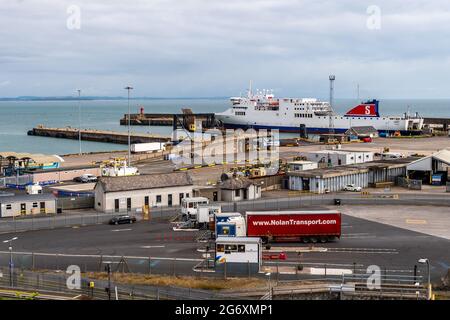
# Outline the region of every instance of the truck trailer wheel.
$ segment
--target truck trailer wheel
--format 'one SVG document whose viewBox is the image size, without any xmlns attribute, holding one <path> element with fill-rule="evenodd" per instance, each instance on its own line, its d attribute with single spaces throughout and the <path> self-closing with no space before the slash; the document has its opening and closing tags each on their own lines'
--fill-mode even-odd
<svg viewBox="0 0 450 320">
<path fill-rule="evenodd" d="M 326 243 L 328 241 L 327 237 L 320 237 L 320 242 L 322 243 Z"/>
<path fill-rule="evenodd" d="M 319 240 L 315 237 L 311 237 L 310 240 L 312 243 L 317 243 L 318 241 Z"/>
<path fill-rule="evenodd" d="M 305 237 L 303 237 L 302 240 L 303 243 L 309 243 L 309 238 Z"/>
</svg>

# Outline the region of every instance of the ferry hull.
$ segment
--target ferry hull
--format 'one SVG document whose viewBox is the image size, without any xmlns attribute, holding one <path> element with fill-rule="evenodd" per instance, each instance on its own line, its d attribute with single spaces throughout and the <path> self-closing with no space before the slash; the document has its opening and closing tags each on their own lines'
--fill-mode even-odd
<svg viewBox="0 0 450 320">
<path fill-rule="evenodd" d="M 226 123 L 225 123 L 224 126 L 225 129 L 241 129 L 245 130 L 249 129 L 262 130 L 277 130 L 284 133 L 300 133 L 300 127 L 280 126 L 254 125 Z M 418 135 L 422 134 L 422 130 L 376 130 L 380 133 L 385 133 L 392 134 L 399 131 L 401 135 Z M 330 132 L 329 128 L 309 127 L 305 127 L 307 134 L 327 134 Z M 342 134 L 346 132 L 349 128 L 334 128 L 334 132 L 337 134 Z"/>
</svg>

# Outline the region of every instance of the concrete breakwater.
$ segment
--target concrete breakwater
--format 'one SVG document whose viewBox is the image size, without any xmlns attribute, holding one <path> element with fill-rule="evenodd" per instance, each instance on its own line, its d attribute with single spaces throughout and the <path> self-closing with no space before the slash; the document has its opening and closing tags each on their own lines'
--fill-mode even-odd
<svg viewBox="0 0 450 320">
<path fill-rule="evenodd" d="M 65 128 L 51 128 L 39 126 L 28 131 L 27 134 L 31 136 L 37 136 L 59 138 L 79 140 L 79 133 L 81 133 L 81 140 L 100 142 L 122 144 L 128 144 L 128 133 L 126 132 L 105 131 L 89 129 L 83 129 L 80 131 L 76 128 L 67 127 Z M 170 142 L 172 137 L 159 135 L 142 133 L 131 133 L 130 137 L 131 143 L 164 142 Z"/>
</svg>

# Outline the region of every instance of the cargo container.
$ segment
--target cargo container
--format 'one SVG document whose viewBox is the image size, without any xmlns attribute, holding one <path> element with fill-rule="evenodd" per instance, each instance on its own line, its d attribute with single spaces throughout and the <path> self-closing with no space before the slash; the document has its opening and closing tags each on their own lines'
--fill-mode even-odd
<svg viewBox="0 0 450 320">
<path fill-rule="evenodd" d="M 160 142 L 153 142 L 151 143 L 142 143 L 132 144 L 131 147 L 131 151 L 132 153 L 145 152 L 151 152 L 156 151 L 165 150 L 165 145 L 167 144 Z"/>
<path fill-rule="evenodd" d="M 341 213 L 334 210 L 300 210 L 296 211 L 270 211 L 246 212 L 246 231 L 248 237 L 260 237 L 264 243 L 271 241 L 285 241 L 290 240 L 301 241 L 305 243 L 312 242 L 311 243 L 332 241 L 341 237 Z"/>
<path fill-rule="evenodd" d="M 211 230 L 214 230 L 216 237 L 246 237 L 246 225 L 244 217 L 240 213 L 236 212 L 228 212 L 226 213 L 216 213 L 214 217 L 215 221 L 211 220 L 210 225 Z"/>
</svg>

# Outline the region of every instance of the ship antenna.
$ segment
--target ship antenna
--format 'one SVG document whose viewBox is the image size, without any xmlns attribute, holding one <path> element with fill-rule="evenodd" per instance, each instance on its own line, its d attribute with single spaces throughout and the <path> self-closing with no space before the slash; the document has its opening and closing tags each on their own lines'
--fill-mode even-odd
<svg viewBox="0 0 450 320">
<path fill-rule="evenodd" d="M 249 91 L 249 96 L 250 98 L 253 94 L 252 93 L 252 80 L 250 80 L 249 83 L 249 88 L 248 93 Z"/>
</svg>

